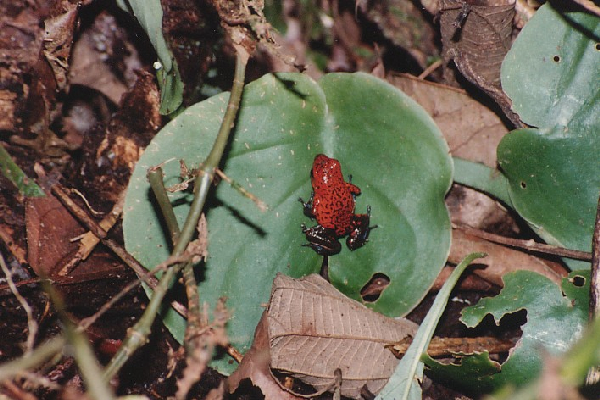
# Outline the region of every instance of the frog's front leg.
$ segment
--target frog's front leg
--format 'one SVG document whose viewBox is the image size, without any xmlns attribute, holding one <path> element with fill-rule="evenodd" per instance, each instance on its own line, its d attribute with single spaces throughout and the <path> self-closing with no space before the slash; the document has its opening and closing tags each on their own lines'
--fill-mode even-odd
<svg viewBox="0 0 600 400">
<path fill-rule="evenodd" d="M 341 245 L 338 240 L 334 229 L 326 228 L 321 225 L 317 225 L 311 228 L 307 228 L 306 225 L 302 224 L 302 231 L 305 235 L 308 242 L 304 246 L 310 247 L 318 254 L 324 256 L 331 256 L 337 254 L 341 251 Z"/>
<path fill-rule="evenodd" d="M 314 192 L 312 192 L 311 195 L 310 199 L 306 202 L 301 198 L 297 198 L 301 203 L 303 205 L 303 209 L 304 215 L 314 220 L 316 216 L 314 215 L 313 210 L 313 204 Z"/>
<path fill-rule="evenodd" d="M 353 251 L 361 247 L 368 242 L 368 238 L 371 230 L 377 228 L 377 225 L 369 226 L 370 222 L 371 207 L 367 206 L 367 214 L 353 214 L 350 225 L 350 232 L 346 240 L 346 243 L 349 249 Z"/>
</svg>

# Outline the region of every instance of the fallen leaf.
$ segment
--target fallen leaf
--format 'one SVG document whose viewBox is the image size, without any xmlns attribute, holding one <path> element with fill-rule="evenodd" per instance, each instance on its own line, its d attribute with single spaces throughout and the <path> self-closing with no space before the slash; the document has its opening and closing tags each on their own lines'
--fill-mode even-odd
<svg viewBox="0 0 600 400">
<path fill-rule="evenodd" d="M 78 243 L 72 241 L 72 239 L 86 232 L 75 219 L 53 195 L 47 195 L 43 197 L 27 198 L 25 213 L 28 247 L 28 262 L 38 276 L 53 276 L 59 269 L 66 256 L 76 251 L 78 247 Z"/>
<path fill-rule="evenodd" d="M 415 334 L 417 325 L 405 319 L 392 319 L 375 312 L 355 301 L 344 296 L 320 276 L 313 274 L 301 279 L 294 279 L 278 274 L 274 281 L 271 298 L 267 314 L 271 364 L 271 368 L 291 375 L 314 387 L 319 392 L 332 388 L 335 380 L 335 370 L 339 368 L 342 372 L 341 394 L 350 398 L 361 399 L 360 390 L 365 384 L 372 393 L 377 393 L 385 384 L 399 362 L 384 346 Z"/>
<path fill-rule="evenodd" d="M 227 380 L 227 389 L 229 393 L 234 393 L 240 384 L 242 380 L 250 379 L 254 385 L 260 388 L 266 400 L 297 400 L 302 398 L 290 393 L 282 388 L 275 380 L 270 370 L 270 365 L 269 342 L 267 328 L 267 312 L 266 310 L 258 323 L 255 332 L 254 340 L 250 349 L 244 356 L 243 360 L 235 371 L 231 374 Z"/>
<path fill-rule="evenodd" d="M 44 35 L 44 55 L 53 70 L 57 86 L 61 90 L 66 88 L 68 82 L 67 78 L 67 74 L 69 67 L 69 63 L 78 14 L 79 5 L 63 2 L 63 7 L 66 9 L 65 12 L 53 17 L 49 18 L 44 21 L 45 26 Z"/>
<path fill-rule="evenodd" d="M 458 263 L 466 255 L 473 252 L 484 252 L 489 255 L 484 259 L 477 262 L 487 267 L 485 268 L 478 268 L 471 270 L 476 274 L 492 283 L 503 287 L 503 282 L 502 277 L 507 273 L 518 270 L 527 270 L 535 272 L 544 276 L 559 285 L 567 273 L 559 264 L 544 260 L 521 251 L 512 249 L 508 247 L 492 243 L 487 241 L 465 233 L 459 229 L 453 229 L 452 236 L 452 245 L 448 261 L 452 263 Z"/>
<path fill-rule="evenodd" d="M 469 96 L 466 91 L 430 82 L 406 74 L 388 75 L 387 81 L 401 90 L 418 102 L 432 117 L 442 132 L 450 148 L 452 155 L 485 164 L 490 167 L 496 167 L 496 149 L 503 136 L 508 133 L 508 129 L 497 114 L 487 107 Z"/>
<path fill-rule="evenodd" d="M 110 99 L 114 104 L 118 104 L 124 93 L 134 84 L 136 77 L 131 71 L 141 67 L 137 50 L 133 47 L 128 39 L 124 29 L 118 25 L 115 17 L 106 12 L 102 12 L 97 17 L 92 25 L 83 30 L 73 47 L 71 66 L 69 72 L 69 83 L 86 86 L 97 90 Z M 115 63 L 115 59 L 119 59 L 122 57 L 124 61 Z"/>
<path fill-rule="evenodd" d="M 482 5 L 471 5 L 467 2 L 462 0 L 442 0 L 440 26 L 444 57 L 447 61 L 452 60 L 462 75 L 489 95 L 499 104 L 510 119 L 516 115 L 512 113 L 510 106 L 511 102 L 501 89 L 500 78 L 500 68 L 506 54 L 510 48 L 512 39 L 512 22 L 515 14 L 514 3 L 496 5 L 489 2 Z"/>
</svg>

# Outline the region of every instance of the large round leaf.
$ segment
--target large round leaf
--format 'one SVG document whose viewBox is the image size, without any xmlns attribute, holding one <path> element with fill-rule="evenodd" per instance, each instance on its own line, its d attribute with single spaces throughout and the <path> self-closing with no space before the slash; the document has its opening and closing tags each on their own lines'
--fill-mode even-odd
<svg viewBox="0 0 600 400">
<path fill-rule="evenodd" d="M 320 270 L 322 258 L 306 246 L 300 223 L 313 224 L 303 213 L 298 198 L 309 199 L 311 164 L 316 154 L 322 153 L 340 160 L 344 175 L 352 174 L 354 183 L 363 190 L 357 201 L 357 212 L 365 212 L 368 204 L 372 206 L 372 224 L 379 224 L 364 247 L 352 252 L 344 246 L 340 254 L 329 258 L 330 279 L 338 288 L 352 298 L 360 299 L 360 290 L 376 272 L 388 275 L 391 283 L 372 307 L 389 315 L 401 315 L 409 311 L 424 295 L 443 265 L 449 249 L 451 227 L 443 198 L 451 182 L 452 166 L 444 140 L 431 119 L 413 100 L 384 82 L 364 74 L 331 74 L 316 82 L 301 74 L 267 75 L 246 86 L 234 134 L 223 165 L 224 172 L 268 204 L 269 211 L 262 213 L 246 198 L 222 182 L 208 202 L 209 256 L 206 265 L 201 266 L 199 292 L 201 300 L 213 305 L 219 297 L 226 296 L 233 316 L 228 326 L 231 341 L 243 351 L 249 346 L 255 326 L 269 297 L 272 280 L 278 271 L 296 277 Z M 166 126 L 149 145 L 137 166 L 130 182 L 124 210 L 124 232 L 127 249 L 149 269 L 169 256 L 170 247 L 156 211 L 145 175 L 149 167 L 170 160 L 164 166 L 166 185 L 179 183 L 179 159 L 183 159 L 189 167 L 197 167 L 208 154 L 224 114 L 228 93 L 223 93 L 189 108 Z M 185 220 L 191 198 L 189 191 L 171 195 L 180 224 Z M 164 316 L 166 325 L 179 340 L 183 338 L 184 320 L 172 311 L 167 311 Z"/>
<path fill-rule="evenodd" d="M 538 232 L 545 240 L 558 245 L 589 251 L 600 184 L 600 118 L 600 85 L 598 79 L 600 75 L 600 52 L 597 47 L 600 36 L 600 18 L 583 12 L 553 8 L 554 4 L 546 3 L 535 15 L 524 28 L 502 65 L 502 85 L 512 100 L 514 108 L 525 122 L 538 128 L 517 130 L 504 137 L 498 148 L 498 161 L 510 184 L 510 195 L 514 207 Z"/>
</svg>

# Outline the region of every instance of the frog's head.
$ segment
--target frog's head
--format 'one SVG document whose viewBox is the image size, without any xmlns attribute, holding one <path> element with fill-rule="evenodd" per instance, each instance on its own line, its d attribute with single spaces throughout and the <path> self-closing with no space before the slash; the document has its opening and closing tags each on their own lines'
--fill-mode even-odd
<svg viewBox="0 0 600 400">
<path fill-rule="evenodd" d="M 321 188 L 328 188 L 333 185 L 340 184 L 344 182 L 340 164 L 338 160 L 328 157 L 323 154 L 319 154 L 315 157 L 312 168 L 311 175 L 314 190 L 318 190 Z"/>
</svg>

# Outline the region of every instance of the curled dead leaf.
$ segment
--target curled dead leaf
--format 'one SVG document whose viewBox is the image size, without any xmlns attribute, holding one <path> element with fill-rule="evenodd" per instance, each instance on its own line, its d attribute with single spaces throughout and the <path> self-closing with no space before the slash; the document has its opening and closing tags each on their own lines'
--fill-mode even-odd
<svg viewBox="0 0 600 400">
<path fill-rule="evenodd" d="M 441 5 L 440 27 L 444 56 L 447 61 L 453 60 L 460 73 L 472 83 L 480 88 L 494 99 L 515 125 L 520 125 L 520 120 L 510 109 L 511 102 L 501 89 L 500 78 L 500 69 L 502 62 L 512 43 L 512 24 L 515 14 L 515 6 L 513 1 L 500 1 L 499 5 L 492 1 L 472 6 L 468 1 L 458 0 L 442 0 Z"/>
</svg>

